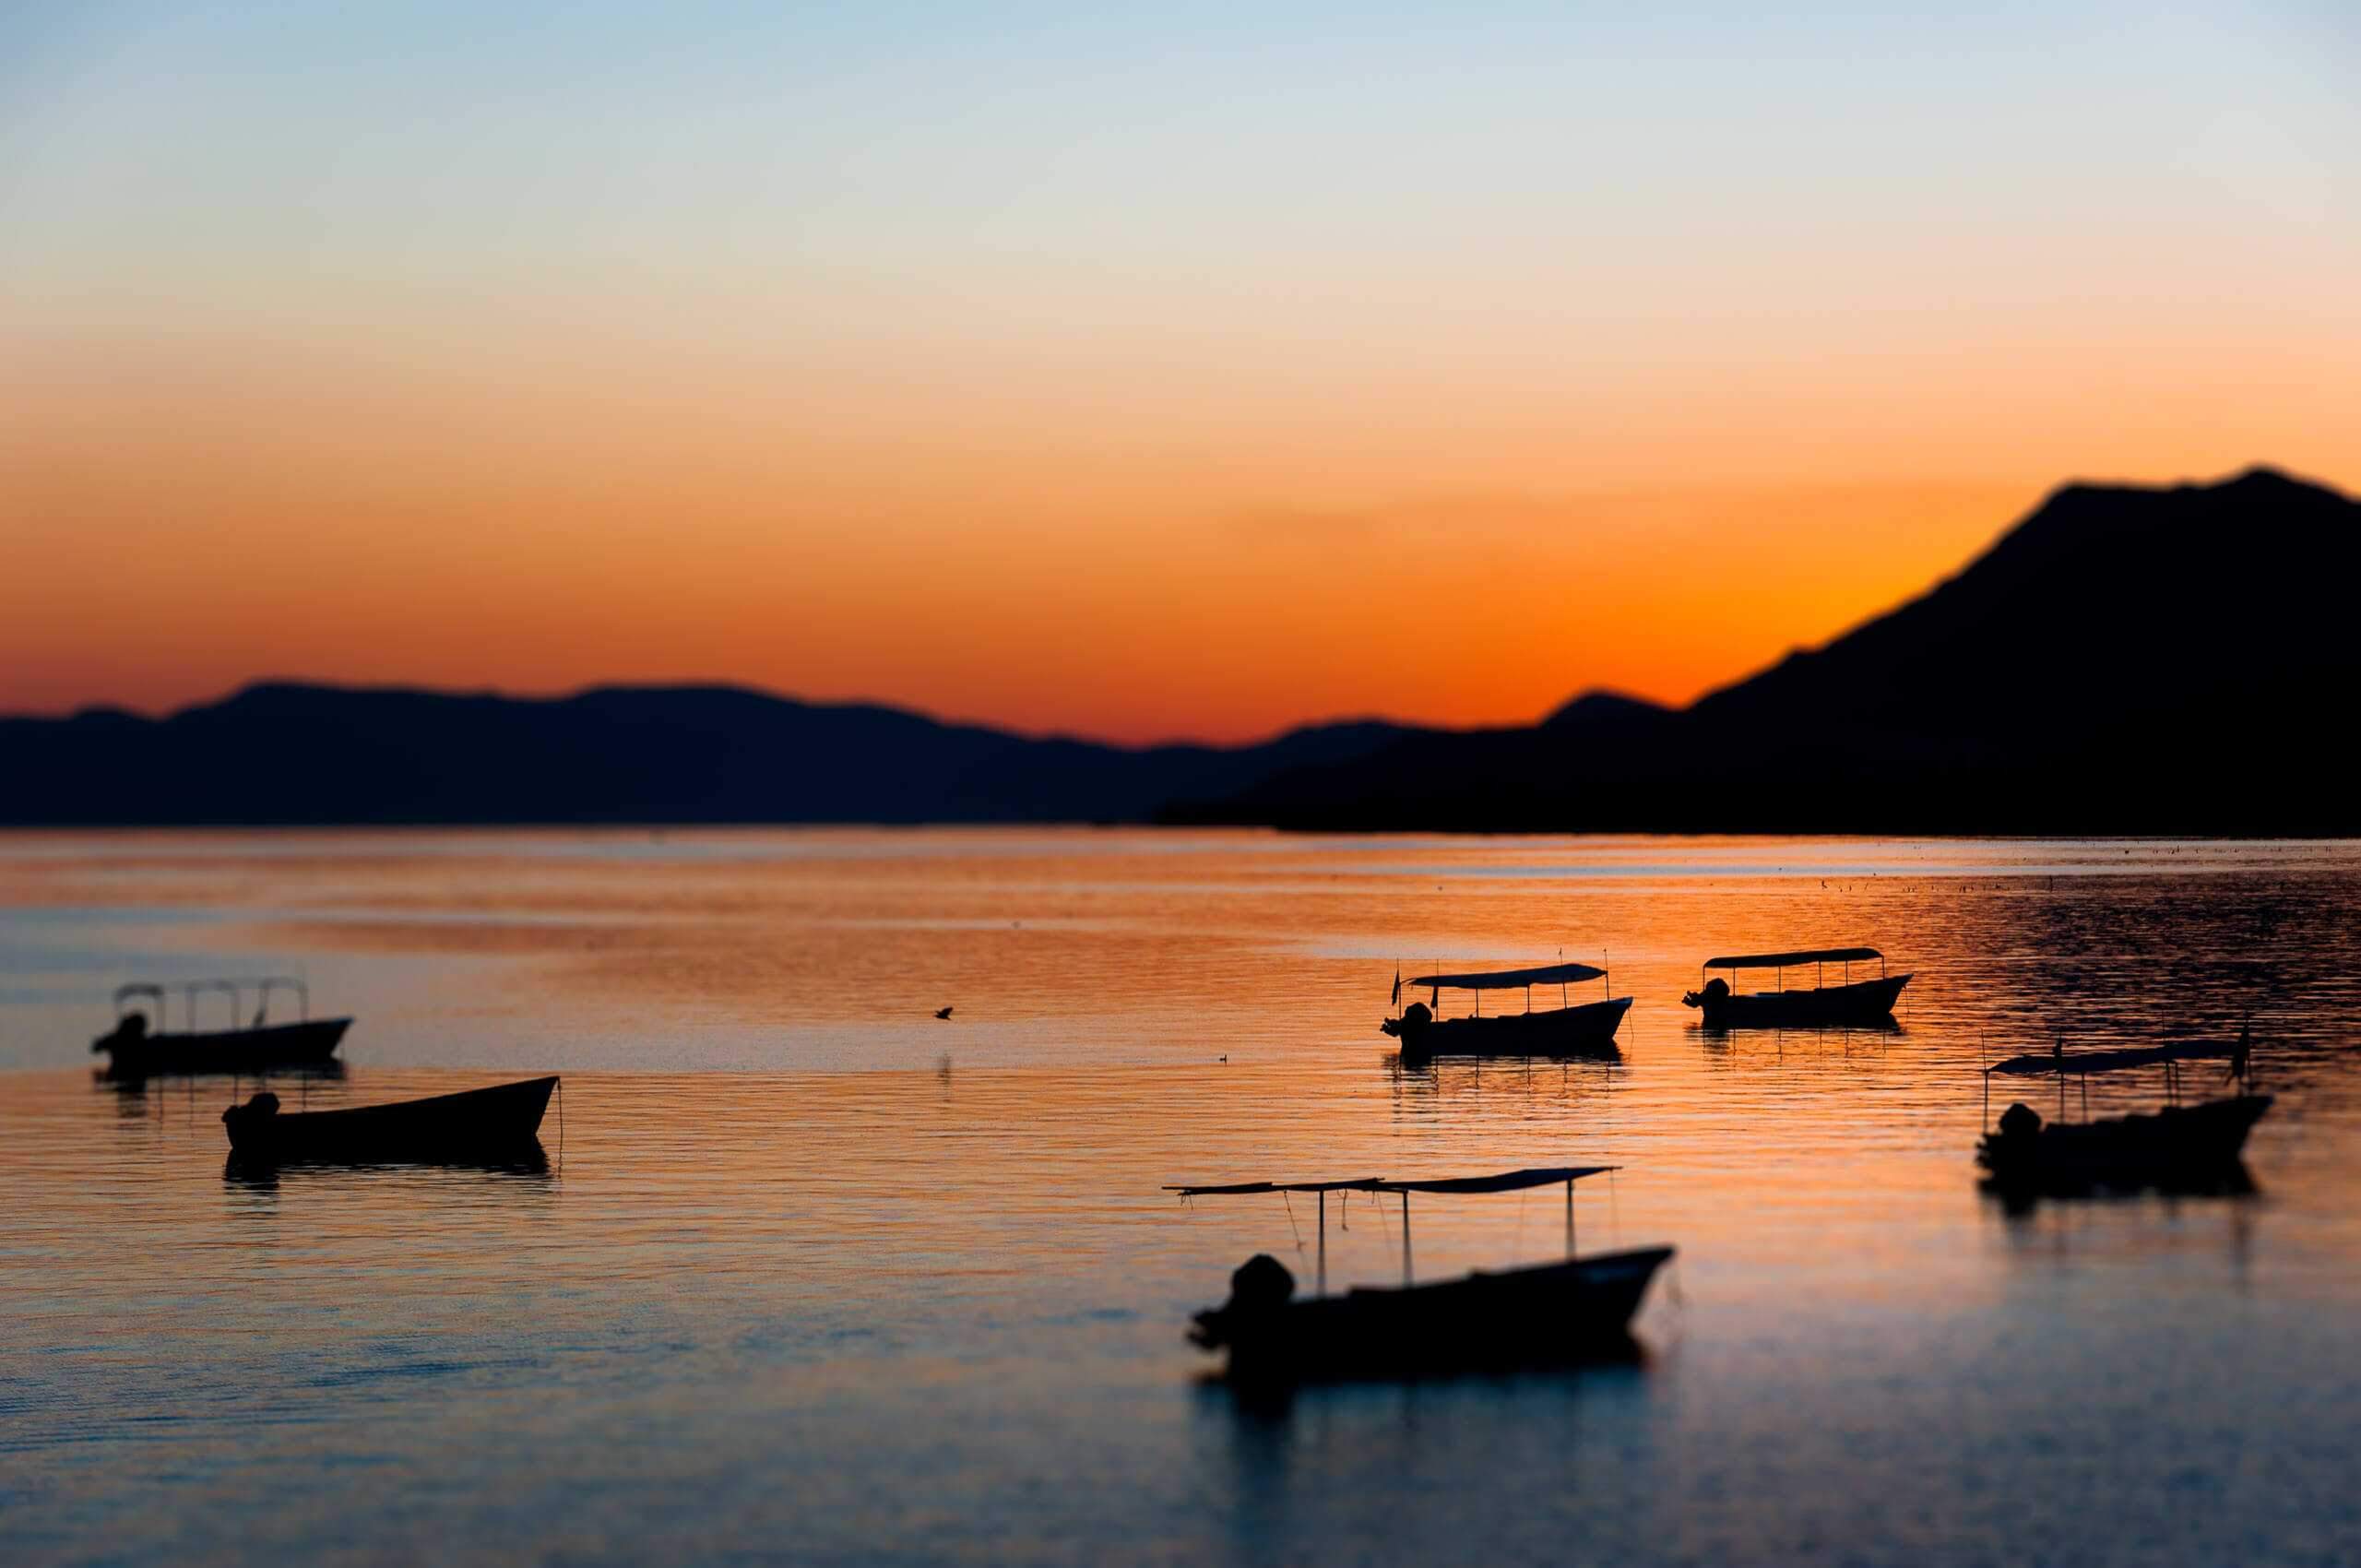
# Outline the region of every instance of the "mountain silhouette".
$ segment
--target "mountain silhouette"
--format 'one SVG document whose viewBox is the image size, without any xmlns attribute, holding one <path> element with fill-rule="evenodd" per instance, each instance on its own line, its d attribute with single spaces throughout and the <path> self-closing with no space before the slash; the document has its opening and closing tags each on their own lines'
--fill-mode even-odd
<svg viewBox="0 0 2361 1568">
<path fill-rule="evenodd" d="M 0 821 L 24 825 L 79 825 L 1142 821 L 1169 800 L 1234 794 L 1279 769 L 1362 757 L 1409 731 L 1372 721 L 1306 727 L 1260 745 L 1124 748 L 943 723 L 891 707 L 813 705 L 734 687 L 599 687 L 556 700 L 267 682 L 157 720 L 101 708 L 61 719 L 0 719 Z"/>
<path fill-rule="evenodd" d="M 1594 694 L 1530 730 L 1405 737 L 1347 766 L 1327 758 L 1279 772 L 1228 799 L 1174 805 L 1167 821 L 1271 823 L 1290 827 L 1785 831 L 2343 833 L 2361 828 L 2361 810 L 2331 765 L 2361 659 L 2349 627 L 2361 574 L 2361 504 L 2265 468 L 2217 483 L 2165 489 L 2074 484 L 2060 489 L 1964 569 L 1904 606 L 1675 712 Z"/>
<path fill-rule="evenodd" d="M 734 687 L 601 687 L 555 700 L 267 683 L 157 720 L 100 708 L 62 719 L 0 719 L 0 822 L 26 825 L 1148 821 L 1366 829 L 2340 834 L 2361 830 L 2361 811 L 2331 764 L 2361 663 L 2349 624 L 2361 578 L 2361 505 L 2329 490 L 2260 468 L 2211 486 L 2064 486 L 1960 573 L 1891 612 L 1676 711 L 1606 691 L 1582 695 L 1532 727 L 1435 731 L 1370 721 L 1307 727 L 1259 745 L 1120 747 L 944 723 L 891 707 L 813 705 Z"/>
</svg>

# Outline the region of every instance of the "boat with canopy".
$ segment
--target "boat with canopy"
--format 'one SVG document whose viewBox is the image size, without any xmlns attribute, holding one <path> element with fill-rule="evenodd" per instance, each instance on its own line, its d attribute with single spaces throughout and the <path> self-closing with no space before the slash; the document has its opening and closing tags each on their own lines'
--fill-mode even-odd
<svg viewBox="0 0 2361 1568">
<path fill-rule="evenodd" d="M 1619 1055 L 1614 1037 L 1633 998 L 1613 998 L 1608 970 L 1575 961 L 1533 968 L 1495 971 L 1424 975 L 1406 981 L 1409 991 L 1430 990 L 1430 1003 L 1414 1002 L 1381 1024 L 1382 1032 L 1401 1041 L 1404 1057 L 1414 1062 L 1440 1055 L 1584 1056 L 1612 1059 Z M 1523 992 L 1524 1011 L 1483 1015 L 1484 992 Z M 1474 993 L 1473 1011 L 1465 1016 L 1441 1017 L 1441 992 L 1445 988 Z M 1570 988 L 1594 980 L 1607 984 L 1606 999 L 1572 1004 Z M 1533 1011 L 1533 988 L 1560 988 L 1561 1006 Z M 1405 984 L 1397 976 L 1393 999 L 1398 1004 Z"/>
<path fill-rule="evenodd" d="M 2236 1043 L 2187 1041 L 2154 1047 L 2069 1052 L 2060 1039 L 2049 1052 L 2010 1057 L 1985 1069 L 1987 1129 L 1976 1151 L 1987 1186 L 2007 1197 L 2074 1196 L 2105 1190 L 2188 1192 L 2239 1191 L 2249 1184 L 2242 1163 L 2243 1147 L 2250 1130 L 2273 1103 L 2272 1096 L 2253 1092 L 2250 1035 L 2244 1030 Z M 2161 1066 L 2166 1104 L 2153 1112 L 2090 1119 L 2087 1114 L 2090 1075 Z M 2058 1115 L 2047 1123 L 2025 1102 L 2014 1102 L 2000 1115 L 1997 1131 L 1989 1129 L 1989 1083 L 1994 1074 L 2018 1077 L 2056 1075 L 2058 1083 Z M 2183 1104 L 2181 1098 L 2183 1063 L 2226 1061 L 2223 1084 L 2236 1083 L 2236 1094 Z M 2084 1121 L 2067 1122 L 2067 1089 L 2073 1079 L 2081 1081 Z"/>
<path fill-rule="evenodd" d="M 1620 1169 L 1601 1165 L 1526 1169 L 1475 1177 L 1402 1181 L 1383 1179 L 1170 1186 L 1182 1198 L 1273 1194 L 1316 1194 L 1320 1224 L 1315 1294 L 1298 1300 L 1293 1274 L 1268 1254 L 1259 1254 L 1233 1273 L 1231 1298 L 1222 1306 L 1195 1313 L 1189 1337 L 1203 1349 L 1228 1351 L 1227 1374 L 1234 1384 L 1262 1384 L 1394 1378 L 1572 1363 L 1632 1354 L 1629 1326 L 1656 1271 L 1675 1254 L 1667 1245 L 1578 1257 L 1575 1253 L 1573 1188 L 1578 1181 Z M 1565 1260 L 1419 1285 L 1413 1277 L 1409 1199 L 1412 1194 L 1474 1195 L 1519 1192 L 1563 1184 L 1565 1191 Z M 1353 1192 L 1400 1197 L 1402 1282 L 1398 1288 L 1355 1287 L 1337 1296 L 1327 1293 L 1325 1223 L 1328 1194 Z"/>
<path fill-rule="evenodd" d="M 1881 1024 L 1890 1020 L 1897 999 L 1913 975 L 1887 975 L 1884 956 L 1875 948 L 1862 946 L 1731 956 L 1710 958 L 1703 965 L 1700 989 L 1684 994 L 1683 1004 L 1701 1011 L 1704 1028 L 1717 1030 L 1743 1028 L 1814 1027 Z M 1739 993 L 1735 985 L 1741 970 L 1773 968 L 1775 987 L 1768 992 Z M 1786 989 L 1786 971 L 1811 968 L 1815 981 L 1810 988 Z M 1854 963 L 1877 963 L 1878 978 L 1855 980 L 1849 972 Z M 1827 968 L 1839 965 L 1839 983 L 1829 985 Z M 1731 972 L 1726 981 L 1712 973 L 1719 968 Z"/>
<path fill-rule="evenodd" d="M 312 1020 L 308 1015 L 308 988 L 303 980 L 283 976 L 250 980 L 211 979 L 160 983 L 138 982 L 120 986 L 114 995 L 115 1028 L 92 1042 L 92 1052 L 110 1055 L 109 1076 L 127 1079 L 163 1075 L 247 1074 L 320 1063 L 331 1058 L 353 1021 L 350 1016 Z M 200 998 L 217 994 L 226 997 L 225 1028 L 200 1028 Z M 267 1016 L 274 992 L 291 992 L 298 1007 L 297 1020 L 273 1024 Z M 168 1029 L 168 997 L 175 990 L 184 997 L 184 1028 L 177 1032 Z M 250 1022 L 243 1022 L 245 993 L 254 991 L 258 1006 Z"/>
</svg>

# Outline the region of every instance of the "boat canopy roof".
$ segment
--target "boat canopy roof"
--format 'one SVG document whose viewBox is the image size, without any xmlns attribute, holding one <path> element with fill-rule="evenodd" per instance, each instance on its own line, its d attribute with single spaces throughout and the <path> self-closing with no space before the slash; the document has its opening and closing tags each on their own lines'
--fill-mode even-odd
<svg viewBox="0 0 2361 1568">
<path fill-rule="evenodd" d="M 1988 1071 L 2011 1075 L 2040 1075 L 2053 1073 L 2087 1074 L 2142 1067 L 2187 1060 L 2225 1059 L 2234 1056 L 2236 1047 L 2227 1043 L 2189 1041 L 2156 1047 L 2076 1052 L 2057 1051 L 2023 1054 L 1994 1063 Z"/>
<path fill-rule="evenodd" d="M 1382 1177 L 1325 1182 L 1258 1182 L 1218 1185 L 1168 1185 L 1165 1190 L 1178 1193 L 1183 1196 L 1204 1195 L 1240 1195 L 1272 1193 L 1313 1193 L 1341 1190 L 1380 1191 L 1387 1185 Z"/>
<path fill-rule="evenodd" d="M 1531 1168 L 1486 1176 L 1381 1182 L 1378 1190 L 1390 1192 L 1447 1194 L 1486 1194 L 1505 1193 L 1571 1182 L 1620 1169 L 1616 1166 Z"/>
<path fill-rule="evenodd" d="M 145 995 L 160 999 L 168 991 L 219 990 L 236 992 L 255 988 L 287 988 L 301 992 L 308 992 L 305 982 L 297 977 L 207 978 L 155 982 L 132 982 L 118 986 L 113 999 L 118 1005 L 135 997 Z"/>
<path fill-rule="evenodd" d="M 1575 983 L 1603 977 L 1606 970 L 1574 961 L 1523 969 L 1423 976 L 1404 982 L 1409 988 L 1445 987 L 1468 990 L 1521 989 L 1531 985 Z"/>
<path fill-rule="evenodd" d="M 1880 959 L 1883 956 L 1879 950 L 1868 947 L 1852 947 L 1713 957 L 1706 960 L 1703 967 L 1709 968 L 1780 968 L 1823 962 L 1845 962 Z"/>
<path fill-rule="evenodd" d="M 1397 1193 L 1465 1194 L 1470 1194 L 1503 1193 L 1566 1182 L 1620 1169 L 1618 1165 L 1584 1167 L 1532 1168 L 1483 1176 L 1398 1182 L 1377 1178 L 1326 1182 L 1261 1182 L 1216 1185 L 1171 1185 L 1164 1189 L 1183 1195 L 1240 1195 L 1273 1193 L 1312 1193 L 1341 1190 Z"/>
</svg>

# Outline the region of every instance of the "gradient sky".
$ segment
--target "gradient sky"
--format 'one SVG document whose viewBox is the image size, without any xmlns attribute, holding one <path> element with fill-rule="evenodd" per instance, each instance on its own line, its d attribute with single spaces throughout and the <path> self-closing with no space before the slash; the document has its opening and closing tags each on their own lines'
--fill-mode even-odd
<svg viewBox="0 0 2361 1568">
<path fill-rule="evenodd" d="M 1121 738 L 1247 736 L 1314 717 L 1370 712 L 1457 723 L 1523 720 L 1594 683 L 1679 701 L 1890 604 L 1955 566 L 2064 477 L 2209 478 L 2262 460 L 2353 489 L 2361 478 L 2361 29 L 2346 6 L 2004 6 L 1952 20 L 1847 8 L 1296 6 L 1087 6 L 84 4 L 0 9 L 0 710 L 174 706 L 266 674 L 555 691 L 599 680 L 711 678 Z"/>
</svg>

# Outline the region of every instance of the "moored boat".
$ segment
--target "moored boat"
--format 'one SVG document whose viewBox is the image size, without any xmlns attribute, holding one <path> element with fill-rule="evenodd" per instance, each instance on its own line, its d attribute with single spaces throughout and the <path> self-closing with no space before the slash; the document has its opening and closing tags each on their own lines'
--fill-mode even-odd
<svg viewBox="0 0 2361 1568">
<path fill-rule="evenodd" d="M 91 1051 L 110 1056 L 109 1076 L 129 1079 L 169 1075 L 251 1074 L 320 1063 L 331 1058 L 354 1020 L 348 1016 L 313 1020 L 308 1017 L 308 989 L 301 980 L 272 977 L 250 980 L 220 979 L 176 982 L 169 989 L 181 991 L 185 998 L 185 1027 L 178 1032 L 166 1028 L 167 986 L 147 982 L 124 985 L 115 992 L 116 1028 L 93 1041 Z M 228 1028 L 208 1029 L 197 1028 L 198 998 L 215 992 L 228 996 Z M 296 1021 L 272 1024 L 267 1017 L 272 993 L 282 989 L 295 995 L 300 1014 Z M 251 1022 L 242 1026 L 244 992 L 251 987 L 257 994 L 257 1011 Z M 135 1004 L 144 999 L 151 1004 L 153 1014 Z"/>
<path fill-rule="evenodd" d="M 1717 1030 L 1744 1028 L 1819 1027 L 1880 1024 L 1890 1019 L 1901 992 L 1914 976 L 1908 973 L 1888 976 L 1882 953 L 1868 946 L 1723 956 L 1706 960 L 1700 989 L 1684 994 L 1683 1004 L 1700 1010 L 1703 1028 Z M 1739 971 L 1769 968 L 1774 970 L 1774 990 L 1751 993 L 1739 993 L 1734 986 Z M 1786 989 L 1785 970 L 1811 966 L 1816 982 L 1811 988 Z M 1878 962 L 1879 978 L 1855 981 L 1849 972 L 1854 962 Z M 1825 983 L 1830 964 L 1840 965 L 1840 983 Z M 1728 981 L 1711 974 L 1714 969 L 1730 970 Z"/>
<path fill-rule="evenodd" d="M 1239 1384 L 1407 1378 L 1470 1372 L 1497 1372 L 1628 1357 L 1637 1350 L 1629 1327 L 1655 1273 L 1675 1253 L 1668 1245 L 1579 1257 L 1573 1253 L 1572 1190 L 1574 1182 L 1616 1167 L 1527 1169 L 1477 1178 L 1404 1182 L 1383 1180 L 1176 1187 L 1182 1196 L 1269 1193 L 1316 1193 L 1321 1196 L 1320 1280 L 1314 1297 L 1297 1300 L 1293 1274 L 1264 1253 L 1234 1271 L 1229 1301 L 1194 1315 L 1189 1338 L 1201 1348 L 1227 1352 L 1227 1376 Z M 1408 1194 L 1414 1193 L 1501 1194 L 1563 1182 L 1567 1189 L 1567 1259 L 1419 1285 L 1411 1279 Z M 1401 1195 L 1404 1283 L 1398 1288 L 1355 1288 L 1335 1297 L 1325 1293 L 1325 1194 L 1342 1190 Z"/>
<path fill-rule="evenodd" d="M 1408 988 L 1430 990 L 1431 1004 L 1415 1002 L 1381 1024 L 1382 1032 L 1401 1040 L 1404 1057 L 1414 1062 L 1442 1055 L 1588 1056 L 1612 1059 L 1619 1054 L 1614 1037 L 1633 999 L 1611 997 L 1611 979 L 1606 969 L 1580 963 L 1560 963 L 1525 969 L 1421 976 L 1407 981 Z M 1524 991 L 1525 1011 L 1485 1016 L 1481 998 L 1486 991 Z M 1451 1019 L 1440 1016 L 1440 991 L 1445 987 L 1475 993 L 1474 1013 Z M 1610 993 L 1605 1000 L 1572 1004 L 1567 988 L 1596 980 L 1607 983 Z M 1532 1010 L 1532 988 L 1560 985 L 1564 1004 L 1556 1009 Z M 1397 1002 L 1404 983 L 1397 979 L 1394 993 Z"/>
<path fill-rule="evenodd" d="M 474 1161 L 528 1155 L 539 1148 L 537 1133 L 559 1077 L 545 1077 L 413 1100 L 325 1111 L 281 1112 L 277 1096 L 266 1090 L 221 1113 L 235 1157 L 258 1161 L 375 1162 Z"/>
<path fill-rule="evenodd" d="M 1988 1073 L 2023 1076 L 2058 1075 L 2059 1115 L 2047 1122 L 2023 1101 L 2012 1103 L 1979 1141 L 1976 1157 L 1989 1188 L 2007 1197 L 2072 1196 L 2105 1191 L 2130 1192 L 2149 1189 L 2178 1193 L 2240 1191 L 2251 1186 L 2242 1160 L 2247 1135 L 2273 1103 L 2273 1096 L 2252 1092 L 2249 1042 L 2243 1038 L 2235 1045 L 2188 1042 L 2153 1048 L 2069 1053 L 2059 1045 L 2048 1053 L 2013 1057 L 1988 1067 Z M 2070 1122 L 2065 1119 L 2066 1088 L 2069 1078 L 2153 1065 L 2165 1068 L 2168 1103 L 2154 1111 Z M 2226 1059 L 2238 1093 L 2189 1104 L 2177 1103 L 2180 1063 Z"/>
</svg>

